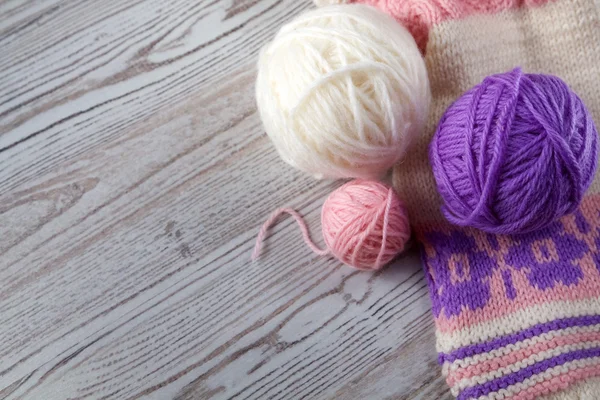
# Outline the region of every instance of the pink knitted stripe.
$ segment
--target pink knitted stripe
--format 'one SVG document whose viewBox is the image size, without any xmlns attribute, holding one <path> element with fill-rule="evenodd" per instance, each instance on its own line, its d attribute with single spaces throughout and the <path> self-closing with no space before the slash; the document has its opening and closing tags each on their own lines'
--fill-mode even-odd
<svg viewBox="0 0 600 400">
<path fill-rule="evenodd" d="M 459 19 L 476 14 L 491 14 L 500 12 L 504 10 L 525 6 L 537 6 L 552 0 L 473 0 L 469 1 L 447 0 L 352 0 L 349 2 L 368 4 L 378 8 L 393 16 L 411 32 L 420 48 L 424 53 L 427 43 L 430 29 L 435 25 L 447 20 Z"/>
<path fill-rule="evenodd" d="M 504 399 L 519 400 L 534 400 L 539 396 L 566 389 L 570 385 L 586 379 L 600 376 L 600 365 L 594 365 L 577 369 L 576 369 L 544 381 L 526 389 L 512 396 L 506 397 Z"/>
<path fill-rule="evenodd" d="M 559 347 L 581 343 L 596 341 L 600 341 L 600 332 L 586 332 L 582 333 L 576 333 L 571 335 L 555 337 L 549 340 L 537 343 L 533 346 L 511 352 L 505 355 L 481 362 L 464 368 L 460 368 L 454 371 L 450 370 L 446 379 L 449 386 L 453 387 L 458 381 L 486 373 L 515 364 L 533 355 Z"/>
</svg>

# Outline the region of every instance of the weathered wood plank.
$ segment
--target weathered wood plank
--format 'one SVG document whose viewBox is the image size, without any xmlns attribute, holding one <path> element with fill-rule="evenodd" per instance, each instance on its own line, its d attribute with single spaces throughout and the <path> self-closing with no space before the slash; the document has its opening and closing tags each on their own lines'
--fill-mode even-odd
<svg viewBox="0 0 600 400">
<path fill-rule="evenodd" d="M 260 262 L 250 263 L 249 256 L 258 226 L 273 208 L 289 203 L 303 213 L 317 235 L 321 203 L 338 182 L 318 182 L 283 165 L 264 134 L 254 104 L 255 61 L 258 49 L 288 19 L 311 6 L 309 1 L 278 0 L 194 1 L 57 1 L 0 2 L 0 64 L 4 73 L 0 75 L 0 375 L 0 397 L 9 399 L 152 398 L 160 399 L 235 398 L 445 398 L 448 394 L 435 363 L 433 328 L 425 282 L 414 251 L 379 274 L 360 273 L 309 253 L 292 221 L 284 220 L 273 229 Z"/>
</svg>

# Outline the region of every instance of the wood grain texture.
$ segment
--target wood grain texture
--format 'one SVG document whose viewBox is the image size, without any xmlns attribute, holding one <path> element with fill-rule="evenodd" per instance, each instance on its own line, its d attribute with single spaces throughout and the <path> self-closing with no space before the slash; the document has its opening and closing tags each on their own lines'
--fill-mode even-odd
<svg viewBox="0 0 600 400">
<path fill-rule="evenodd" d="M 361 273 L 309 253 L 292 221 L 284 220 L 273 229 L 260 262 L 250 263 L 249 258 L 257 228 L 272 209 L 285 204 L 298 208 L 316 232 L 322 201 L 340 183 L 318 182 L 283 165 L 264 134 L 254 103 L 253 87 L 257 52 L 284 22 L 312 6 L 308 0 L 102 0 L 4 0 L 0 5 L 0 238 L 0 399 L 360 399 L 451 399 L 437 367 L 429 298 L 417 256 L 412 252 L 379 274 Z"/>
</svg>

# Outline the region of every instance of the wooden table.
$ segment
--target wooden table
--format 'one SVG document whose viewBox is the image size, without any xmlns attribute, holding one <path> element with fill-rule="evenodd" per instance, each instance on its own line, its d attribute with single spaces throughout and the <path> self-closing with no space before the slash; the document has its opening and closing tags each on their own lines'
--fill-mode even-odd
<svg viewBox="0 0 600 400">
<path fill-rule="evenodd" d="M 254 100 L 255 63 L 259 49 L 285 21 L 313 6 L 308 0 L 3 0 L 0 11 L 0 399 L 324 399 L 450 399 L 436 362 L 433 325 L 426 283 L 414 251 L 379 274 L 357 272 L 330 259 L 314 256 L 302 242 L 297 226 L 287 218 L 273 229 L 260 261 L 248 261 L 257 230 L 272 208 L 289 204 L 304 214 L 320 244 L 319 213 L 324 199 L 340 182 L 319 182 L 286 166 L 278 157 L 262 129 Z"/>
</svg>

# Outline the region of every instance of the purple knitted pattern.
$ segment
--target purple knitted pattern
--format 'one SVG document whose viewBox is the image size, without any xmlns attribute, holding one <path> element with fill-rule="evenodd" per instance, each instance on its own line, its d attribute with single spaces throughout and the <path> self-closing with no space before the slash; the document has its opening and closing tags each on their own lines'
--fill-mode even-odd
<svg viewBox="0 0 600 400">
<path fill-rule="evenodd" d="M 574 212 L 537 231 L 513 236 L 489 234 L 472 228 L 461 228 L 444 224 L 429 226 L 417 233 L 423 245 L 423 258 L 438 333 L 445 343 L 453 343 L 439 352 L 439 362 L 444 365 L 448 382 L 458 399 L 474 399 L 527 384 L 546 382 L 554 376 L 571 370 L 577 377 L 583 365 L 589 366 L 587 373 L 600 377 L 600 204 L 600 194 L 589 194 Z"/>
<path fill-rule="evenodd" d="M 558 77 L 547 75 L 525 74 L 518 68 L 510 72 L 490 76 L 459 98 L 443 115 L 430 147 L 430 160 L 439 191 L 444 201 L 443 212 L 447 219 L 454 224 L 473 227 L 492 233 L 508 234 L 530 232 L 544 227 L 576 209 L 593 179 L 597 161 L 598 134 L 588 110 L 578 96 Z"/>
</svg>

